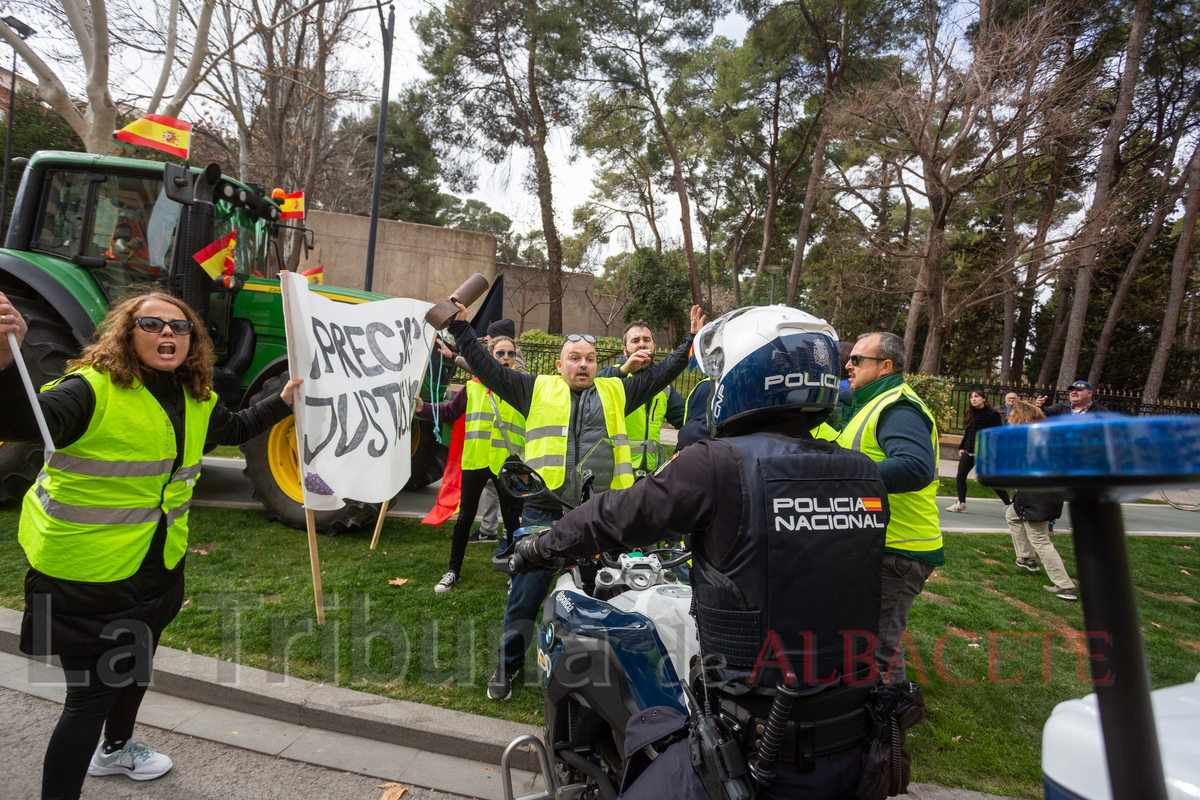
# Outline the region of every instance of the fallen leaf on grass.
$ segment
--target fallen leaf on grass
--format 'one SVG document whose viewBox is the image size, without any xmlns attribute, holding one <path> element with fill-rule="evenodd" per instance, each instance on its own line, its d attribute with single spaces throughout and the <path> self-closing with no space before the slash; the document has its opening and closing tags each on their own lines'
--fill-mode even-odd
<svg viewBox="0 0 1200 800">
<path fill-rule="evenodd" d="M 1164 627 L 1160 624 L 1156 622 L 1151 621 L 1151 623 L 1154 627 L 1162 629 Z"/>
<path fill-rule="evenodd" d="M 186 550 L 189 554 L 202 555 L 207 555 L 209 551 L 196 547 L 190 547 Z"/>
<path fill-rule="evenodd" d="M 1173 546 L 1175 550 L 1176 549 L 1189 550 L 1192 548 L 1189 546 Z"/>
<path fill-rule="evenodd" d="M 1181 569 L 1181 573 L 1190 576 L 1191 574 L 1188 570 L 1184 569 Z"/>
<path fill-rule="evenodd" d="M 185 599 L 181 605 L 181 610 L 186 608 L 193 604 L 192 599 L 188 598 L 190 599 Z"/>
<path fill-rule="evenodd" d="M 380 800 L 398 800 L 409 788 L 398 783 L 391 782 L 376 786 L 386 791 L 381 795 Z"/>
<path fill-rule="evenodd" d="M 408 579 L 400 578 L 396 578 L 388 581 L 389 585 L 397 586 L 401 586 L 408 582 Z"/>
<path fill-rule="evenodd" d="M 953 737 L 953 741 L 957 742 L 962 740 L 962 735 L 958 735 Z"/>
</svg>

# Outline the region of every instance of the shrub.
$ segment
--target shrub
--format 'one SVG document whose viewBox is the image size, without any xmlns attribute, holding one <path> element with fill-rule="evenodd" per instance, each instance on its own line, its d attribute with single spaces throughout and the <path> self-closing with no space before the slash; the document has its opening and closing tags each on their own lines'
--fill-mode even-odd
<svg viewBox="0 0 1200 800">
<path fill-rule="evenodd" d="M 954 386 L 954 382 L 937 376 L 906 374 L 905 381 L 921 398 L 929 408 L 934 417 L 939 433 L 948 432 L 954 427 L 955 417 L 955 411 L 952 401 L 951 394 Z"/>
</svg>

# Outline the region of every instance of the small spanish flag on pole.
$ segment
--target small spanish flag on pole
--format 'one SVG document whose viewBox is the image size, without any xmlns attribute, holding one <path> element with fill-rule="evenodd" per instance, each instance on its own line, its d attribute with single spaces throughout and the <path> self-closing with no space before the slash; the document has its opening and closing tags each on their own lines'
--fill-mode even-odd
<svg viewBox="0 0 1200 800">
<path fill-rule="evenodd" d="M 217 280 L 223 275 L 234 275 L 234 249 L 236 241 L 236 228 L 234 231 L 211 244 L 192 256 L 213 280 Z"/>
<path fill-rule="evenodd" d="M 131 144 L 153 148 L 184 159 L 188 157 L 190 146 L 190 137 L 191 123 L 158 114 L 148 114 L 115 133 L 116 139 Z"/>
<path fill-rule="evenodd" d="M 284 195 L 281 207 L 280 220 L 295 219 L 299 219 L 303 220 L 305 217 L 304 202 L 304 192 L 302 190 L 297 192 Z"/>
<path fill-rule="evenodd" d="M 323 285 L 323 264 L 300 272 L 300 275 L 305 277 L 310 284 Z"/>
</svg>

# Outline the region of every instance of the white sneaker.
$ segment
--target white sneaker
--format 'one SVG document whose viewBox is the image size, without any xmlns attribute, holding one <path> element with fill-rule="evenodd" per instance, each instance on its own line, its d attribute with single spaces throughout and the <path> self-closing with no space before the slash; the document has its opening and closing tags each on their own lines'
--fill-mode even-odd
<svg viewBox="0 0 1200 800">
<path fill-rule="evenodd" d="M 459 578 L 457 573 L 450 571 L 445 574 L 435 587 L 434 591 L 439 594 L 448 592 L 458 582 Z"/>
<path fill-rule="evenodd" d="M 965 512 L 966 508 L 965 502 L 957 502 L 945 508 L 947 512 Z"/>
<path fill-rule="evenodd" d="M 173 762 L 169 757 L 149 750 L 145 743 L 130 741 L 121 749 L 109 754 L 104 753 L 104 740 L 98 744 L 88 769 L 88 774 L 92 776 L 124 775 L 136 781 L 144 781 L 159 778 L 173 768 Z"/>
</svg>

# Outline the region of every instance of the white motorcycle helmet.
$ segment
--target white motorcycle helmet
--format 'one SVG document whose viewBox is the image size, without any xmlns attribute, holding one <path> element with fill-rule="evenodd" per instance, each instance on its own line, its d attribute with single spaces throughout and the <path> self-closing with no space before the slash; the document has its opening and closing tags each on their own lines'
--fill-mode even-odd
<svg viewBox="0 0 1200 800">
<path fill-rule="evenodd" d="M 837 401 L 840 372 L 838 335 L 827 322 L 803 311 L 785 306 L 744 307 L 728 313 L 707 324 L 695 338 L 695 354 L 701 369 L 713 382 L 708 411 L 709 426 L 718 437 L 729 423 L 762 413 L 793 409 L 815 413 L 834 409 Z"/>
</svg>

